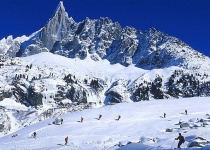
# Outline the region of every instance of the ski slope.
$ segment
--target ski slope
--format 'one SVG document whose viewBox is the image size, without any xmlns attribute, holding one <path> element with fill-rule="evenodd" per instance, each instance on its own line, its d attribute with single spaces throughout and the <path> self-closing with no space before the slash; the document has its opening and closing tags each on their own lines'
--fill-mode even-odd
<svg viewBox="0 0 210 150">
<path fill-rule="evenodd" d="M 192 126 L 196 123 L 198 125 L 202 123 L 189 122 L 189 120 L 196 120 L 196 118 L 202 119 L 206 119 L 208 124 L 208 119 L 210 112 L 209 97 L 203 98 L 191 98 L 167 100 L 163 100 L 143 101 L 135 103 L 122 103 L 115 105 L 105 106 L 100 108 L 90 109 L 78 112 L 69 113 L 59 116 L 64 119 L 64 123 L 61 125 L 52 124 L 55 118 L 45 120 L 24 128 L 4 137 L 0 138 L 0 150 L 44 150 L 51 150 L 58 149 L 67 150 L 72 149 L 77 150 L 91 150 L 116 149 L 119 147 L 114 145 L 128 141 L 135 143 L 128 145 L 121 148 L 123 149 L 167 149 L 176 148 L 178 141 L 173 141 L 178 135 L 178 133 L 182 133 L 187 140 L 189 137 L 194 137 L 199 136 L 210 140 L 210 125 L 206 125 L 205 127 L 199 126 L 195 128 L 179 128 L 179 125 L 175 125 L 181 120 L 187 122 Z M 64 146 L 64 139 L 67 135 L 69 138 L 69 142 L 67 146 Z M 30 136 L 35 130 L 37 133 L 37 138 L 35 139 Z M 169 128 L 173 128 L 173 132 L 164 132 Z M 187 141 L 180 147 L 186 148 L 188 143 Z M 121 119 L 118 121 L 114 120 L 119 116 L 117 115 L 121 115 Z M 188 115 L 184 115 L 184 110 L 188 109 Z M 79 122 L 81 117 L 85 118 L 84 119 L 83 123 Z M 100 113 L 102 116 L 101 120 L 97 120 Z M 162 118 L 164 111 L 166 114 L 166 118 Z M 140 141 L 145 145 L 139 144 L 135 144 Z M 17 134 L 19 135 L 15 137 L 11 136 Z M 192 149 L 191 147 L 186 149 Z"/>
</svg>

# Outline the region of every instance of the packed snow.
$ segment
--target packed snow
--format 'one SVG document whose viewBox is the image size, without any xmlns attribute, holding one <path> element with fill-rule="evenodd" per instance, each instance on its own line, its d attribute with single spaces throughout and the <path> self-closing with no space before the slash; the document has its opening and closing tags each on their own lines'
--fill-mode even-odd
<svg viewBox="0 0 210 150">
<path fill-rule="evenodd" d="M 204 98 L 191 98 L 167 100 L 144 101 L 133 103 L 123 103 L 114 105 L 106 106 L 99 108 L 84 110 L 80 112 L 67 113 L 58 117 L 63 118 L 64 122 L 60 125 L 52 124 L 55 118 L 45 120 L 24 128 L 4 137 L 0 138 L 0 149 L 4 150 L 19 149 L 17 150 L 34 149 L 44 150 L 51 149 L 70 149 L 89 150 L 96 149 L 100 150 L 105 149 L 117 149 L 120 145 L 127 145 L 121 148 L 122 149 L 167 149 L 175 148 L 178 142 L 173 140 L 178 136 L 178 132 L 184 135 L 186 142 L 180 146 L 185 149 L 189 142 L 197 137 L 201 137 L 206 139 L 210 139 L 210 128 L 209 124 L 210 120 L 209 109 L 210 111 L 209 98 L 208 97 Z M 188 123 L 189 127 L 180 128 L 179 121 Z M 64 139 L 67 135 L 69 139 L 67 146 L 64 145 Z M 36 139 L 31 137 L 32 132 L 38 133 Z M 202 126 L 201 119 L 205 120 L 206 125 Z M 119 114 L 121 117 L 118 122 L 116 120 Z M 84 122 L 80 122 L 80 117 L 84 118 Z M 166 132 L 166 129 L 172 129 L 172 132 Z M 186 109 L 188 112 L 187 116 L 184 114 Z M 101 113 L 102 117 L 99 121 L 98 118 Z M 164 111 L 166 114 L 166 118 L 163 118 Z M 200 148 L 186 148 L 189 149 L 202 149 Z M 131 144 L 125 144 L 131 142 Z"/>
</svg>

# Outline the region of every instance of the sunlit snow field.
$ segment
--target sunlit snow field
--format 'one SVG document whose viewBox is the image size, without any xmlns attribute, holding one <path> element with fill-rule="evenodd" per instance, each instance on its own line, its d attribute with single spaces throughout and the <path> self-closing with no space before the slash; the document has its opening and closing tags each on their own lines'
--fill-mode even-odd
<svg viewBox="0 0 210 150">
<path fill-rule="evenodd" d="M 210 125 L 206 125 L 205 127 L 180 128 L 180 126 L 176 124 L 181 120 L 187 122 L 192 126 L 196 123 L 198 125 L 202 123 L 198 123 L 190 122 L 190 120 L 202 119 L 206 119 L 207 123 L 210 111 L 209 98 L 191 98 L 167 100 L 163 100 L 143 101 L 135 103 L 125 103 L 93 109 L 90 109 L 79 112 L 70 113 L 60 116 L 64 119 L 64 123 L 61 125 L 57 125 L 51 124 L 55 118 L 49 119 L 24 128 L 14 133 L 1 138 L 0 141 L 0 149 L 5 150 L 16 149 L 14 150 L 37 149 L 41 149 L 45 150 L 50 149 L 74 149 L 89 150 L 96 149 L 100 150 L 105 149 L 116 149 L 119 142 L 126 141 L 137 142 L 141 141 L 143 144 L 155 147 L 149 149 L 168 149 L 175 148 L 178 142 L 173 140 L 178 136 L 178 133 L 182 133 L 187 140 L 187 137 L 199 136 L 210 140 Z M 68 146 L 64 146 L 64 139 L 67 135 L 69 138 Z M 31 134 L 35 131 L 37 132 L 37 139 L 31 138 Z M 173 132 L 164 132 L 169 128 L 173 128 Z M 188 143 L 187 141 L 181 146 L 185 149 Z M 99 114 L 103 114 L 101 120 L 97 120 Z M 119 116 L 117 115 L 121 115 L 121 119 L 118 121 L 114 120 Z M 84 122 L 80 123 L 80 117 L 84 117 Z M 183 111 L 188 110 L 188 115 L 185 115 Z M 162 118 L 164 111 L 166 114 L 166 118 Z M 15 134 L 19 134 L 16 138 L 11 136 Z"/>
</svg>

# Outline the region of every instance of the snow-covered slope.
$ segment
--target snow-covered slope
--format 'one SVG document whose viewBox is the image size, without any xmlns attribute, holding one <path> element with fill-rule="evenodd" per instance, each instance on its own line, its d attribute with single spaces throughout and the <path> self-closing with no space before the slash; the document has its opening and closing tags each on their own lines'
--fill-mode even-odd
<svg viewBox="0 0 210 150">
<path fill-rule="evenodd" d="M 185 99 L 179 99 L 144 102 L 132 103 L 123 103 L 111 106 L 108 106 L 95 109 L 91 109 L 59 116 L 59 117 L 64 119 L 63 125 L 58 125 L 52 124 L 55 118 L 45 120 L 20 130 L 14 133 L 1 138 L 0 139 L 0 149 L 4 150 L 15 149 L 23 150 L 26 149 L 37 149 L 42 150 L 51 149 L 59 149 L 90 150 L 94 149 L 98 150 L 109 149 L 117 149 L 120 144 L 124 144 L 128 142 L 137 143 L 139 142 L 145 145 L 149 145 L 148 147 L 140 144 L 131 144 L 130 147 L 142 148 L 142 150 L 146 150 L 150 145 L 150 150 L 169 149 L 176 147 L 178 142 L 173 140 L 178 136 L 178 132 L 184 135 L 186 142 L 180 146 L 185 149 L 190 142 L 196 141 L 195 137 L 202 137 L 196 140 L 204 143 L 202 145 L 209 145 L 204 142 L 210 140 L 210 134 L 209 136 L 210 126 L 209 127 L 210 120 L 209 109 L 210 111 L 209 98 L 187 98 Z M 186 127 L 180 128 L 179 122 L 189 123 L 190 127 Z M 64 146 L 64 139 L 67 135 L 69 138 L 68 146 Z M 30 136 L 35 130 L 37 133 L 37 138 L 35 139 Z M 197 150 L 202 148 L 186 148 L 190 150 Z M 119 116 L 117 115 L 122 115 L 119 121 L 114 120 Z M 205 120 L 206 125 L 202 127 L 203 123 L 201 119 Z M 99 113 L 103 116 L 99 121 L 98 119 Z M 84 118 L 83 123 L 79 122 L 81 117 Z M 183 114 L 185 110 L 188 110 L 188 115 Z M 166 118 L 162 118 L 164 111 L 166 114 Z M 166 132 L 166 129 L 171 129 L 171 132 Z M 128 146 L 127 150 L 130 150 L 129 145 Z M 126 147 L 122 147 L 122 149 L 126 149 Z"/>
<path fill-rule="evenodd" d="M 43 52 L 35 55 L 21 58 L 1 58 L 2 60 L 0 87 L 0 105 L 3 109 L 2 114 L 8 118 L 0 121 L 3 126 L 1 136 L 12 132 L 24 126 L 28 126 L 40 120 L 79 110 L 96 107 L 100 107 L 108 104 L 124 102 L 132 102 L 144 100 L 149 100 L 178 97 L 209 96 L 209 78 L 208 74 L 201 70 L 188 70 L 178 67 L 171 67 L 163 69 L 144 70 L 133 65 L 126 67 L 119 64 L 112 64 L 107 60 L 100 60 L 96 62 L 90 58 L 86 58 L 85 60 L 77 59 L 71 59 L 58 55 L 47 52 Z M 21 107 L 16 108 L 17 105 L 21 105 Z"/>
</svg>

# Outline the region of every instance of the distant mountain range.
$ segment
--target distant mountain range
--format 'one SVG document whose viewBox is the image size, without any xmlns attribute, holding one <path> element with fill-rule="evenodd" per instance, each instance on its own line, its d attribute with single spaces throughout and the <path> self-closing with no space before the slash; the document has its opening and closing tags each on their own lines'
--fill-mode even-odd
<svg viewBox="0 0 210 150">
<path fill-rule="evenodd" d="M 132 27 L 128 27 L 122 28 L 118 22 L 113 23 L 109 18 L 101 18 L 97 20 L 91 20 L 87 17 L 84 21 L 77 23 L 71 17 L 69 18 L 62 1 L 61 1 L 52 17 L 43 28 L 28 37 L 24 36 L 13 39 L 12 36 L 0 40 L 0 104 L 4 109 L 4 115 L 10 118 L 15 110 L 9 109 L 10 115 L 7 113 L 8 108 L 5 104 L 5 100 L 13 101 L 30 109 L 26 111 L 21 109 L 17 111 L 22 115 L 29 113 L 35 114 L 33 120 L 23 117 L 13 116 L 19 126 L 28 125 L 42 119 L 46 113 L 50 117 L 57 116 L 59 111 L 55 111 L 55 109 L 65 109 L 72 111 L 93 107 L 99 107 L 104 104 L 111 104 L 123 102 L 135 102 L 143 100 L 162 99 L 167 99 L 185 97 L 210 96 L 210 78 L 209 74 L 210 66 L 210 59 L 192 48 L 180 40 L 176 38 L 163 33 L 153 28 L 143 32 Z M 12 120 L 3 118 L 0 122 L 2 125 L 2 131 L 9 132 L 12 127 L 8 125 Z M 37 112 L 38 108 L 42 110 Z"/>
</svg>

